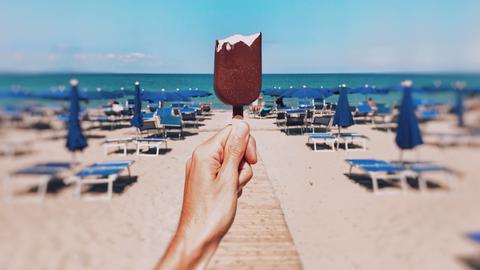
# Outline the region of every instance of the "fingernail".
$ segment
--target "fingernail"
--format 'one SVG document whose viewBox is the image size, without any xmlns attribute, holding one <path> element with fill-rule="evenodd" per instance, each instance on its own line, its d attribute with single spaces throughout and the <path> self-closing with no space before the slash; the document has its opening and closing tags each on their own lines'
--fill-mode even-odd
<svg viewBox="0 0 480 270">
<path fill-rule="evenodd" d="M 248 138 L 249 129 L 247 124 L 245 122 L 238 120 L 234 120 L 233 123 L 231 134 L 239 138 Z"/>
</svg>

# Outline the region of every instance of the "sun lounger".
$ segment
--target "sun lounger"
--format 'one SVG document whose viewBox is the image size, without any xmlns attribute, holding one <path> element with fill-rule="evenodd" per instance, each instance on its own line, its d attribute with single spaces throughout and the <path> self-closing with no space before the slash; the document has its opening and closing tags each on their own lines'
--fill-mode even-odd
<svg viewBox="0 0 480 270">
<path fill-rule="evenodd" d="M 325 133 L 312 133 L 308 134 L 308 143 L 313 143 L 314 151 L 318 152 L 322 151 L 323 152 L 333 152 L 336 150 L 337 138 L 337 137 L 331 134 Z M 318 143 L 327 144 L 325 145 L 330 145 L 330 149 L 324 150 L 319 150 L 317 149 L 317 145 Z"/>
<path fill-rule="evenodd" d="M 14 198 L 15 187 L 19 185 L 32 187 L 33 186 L 37 187 L 37 191 L 34 197 L 29 196 L 22 199 L 29 201 L 42 201 L 46 195 L 48 184 L 53 178 L 60 177 L 61 173 L 66 171 L 73 167 L 73 163 L 61 162 L 48 162 L 46 163 L 42 163 L 19 170 L 8 176 L 4 180 L 4 197 L 6 201 L 19 200 L 21 198 Z"/>
<path fill-rule="evenodd" d="M 286 112 L 284 111 L 277 111 L 276 115 L 276 119 L 275 124 L 278 126 L 276 127 L 284 126 L 286 122 Z"/>
<path fill-rule="evenodd" d="M 112 161 L 110 162 L 96 163 L 83 169 L 68 179 L 68 183 L 74 182 L 76 186 L 75 193 L 78 198 L 81 198 L 82 192 L 82 185 L 104 184 L 108 184 L 106 196 L 100 198 L 103 199 L 111 199 L 113 191 L 113 184 L 117 179 L 119 174 L 126 169 L 128 170 L 130 178 L 130 167 L 133 163 L 133 161 Z"/>
<path fill-rule="evenodd" d="M 140 156 L 158 156 L 159 154 L 160 147 L 163 143 L 166 150 L 167 146 L 167 140 L 169 140 L 165 137 L 160 137 L 156 138 L 139 138 L 135 139 L 137 146 L 136 154 Z M 156 153 L 154 154 L 150 154 L 142 153 L 140 150 L 146 146 L 149 150 L 152 146 L 156 148 Z"/>
<path fill-rule="evenodd" d="M 313 133 L 315 133 L 315 128 L 321 128 L 325 129 L 326 132 L 329 132 L 331 129 L 333 122 L 333 116 L 329 115 L 323 115 L 319 116 L 314 116 L 311 124 Z"/>
<path fill-rule="evenodd" d="M 433 109 L 429 109 L 427 110 L 417 110 L 416 114 L 419 120 L 419 121 L 424 122 L 439 119 L 441 115 L 440 115 L 439 111 Z"/>
<path fill-rule="evenodd" d="M 367 150 L 367 141 L 369 138 L 362 134 L 358 133 L 339 133 L 341 134 L 337 134 L 338 138 L 338 143 L 343 143 L 345 146 L 345 150 L 347 151 L 356 150 L 358 149 L 353 149 L 348 147 L 349 144 L 353 144 L 358 143 L 362 146 L 359 150 Z"/>
<path fill-rule="evenodd" d="M 264 118 L 270 115 L 271 112 L 273 108 L 271 107 L 265 107 L 258 113 L 258 117 L 263 118 Z"/>
<path fill-rule="evenodd" d="M 144 120 L 142 127 L 138 129 L 140 135 L 153 136 L 159 136 L 165 132 L 165 127 L 161 125 L 158 119 L 158 117 L 153 117 L 148 120 Z"/>
<path fill-rule="evenodd" d="M 450 177 L 454 173 L 446 167 L 442 165 L 436 164 L 432 162 L 390 162 L 382 160 L 370 159 L 349 159 L 345 161 L 350 165 L 349 172 L 350 175 L 353 167 L 357 167 L 369 172 L 377 170 L 381 170 L 393 166 L 399 170 L 399 172 L 402 172 L 403 176 L 417 178 L 419 185 L 419 191 L 424 192 L 427 188 L 427 182 L 424 175 L 428 173 L 447 173 Z M 449 180 L 450 184 L 453 184 L 453 182 Z"/>
<path fill-rule="evenodd" d="M 353 110 L 354 116 L 354 118 L 362 118 L 366 120 L 367 120 L 369 116 L 372 116 L 373 112 L 373 110 L 371 106 L 367 104 L 362 104 L 354 108 L 354 112 Z"/>
<path fill-rule="evenodd" d="M 305 128 L 306 122 L 305 123 L 306 114 L 306 110 L 302 110 L 298 109 L 300 110 L 287 110 L 285 126 L 285 130 L 287 135 L 291 134 L 290 133 L 290 129 L 300 129 L 301 133 L 303 134 Z"/>
<path fill-rule="evenodd" d="M 182 137 L 183 135 L 183 122 L 181 118 L 176 116 L 161 116 L 160 119 L 160 124 L 165 127 L 165 132 L 166 132 L 168 136 L 168 133 L 173 131 L 173 132 L 177 131 L 178 135 L 178 137 Z"/>
<path fill-rule="evenodd" d="M 159 108 L 156 113 L 159 118 L 160 116 L 160 124 L 164 127 L 165 131 L 165 133 L 168 137 L 168 133 L 173 131 L 173 132 L 177 131 L 178 133 L 178 137 L 182 137 L 183 135 L 183 122 L 181 117 L 179 116 L 174 116 L 172 113 L 172 108 Z"/>
<path fill-rule="evenodd" d="M 194 127 L 197 128 L 198 126 L 197 111 L 194 109 L 189 107 L 185 107 L 180 109 L 179 108 L 180 115 L 181 113 L 181 118 L 184 123 L 193 123 Z"/>
<path fill-rule="evenodd" d="M 107 155 L 108 155 L 109 151 L 108 153 L 109 148 L 122 149 L 123 149 L 123 155 L 125 156 L 127 153 L 127 148 L 129 143 L 133 141 L 133 138 L 112 138 L 110 139 L 106 139 L 103 145 L 104 147 L 104 154 Z"/>
<path fill-rule="evenodd" d="M 378 179 L 382 179 L 386 181 L 392 182 L 392 180 L 399 180 L 402 190 L 404 191 L 408 188 L 407 183 L 407 178 L 408 174 L 403 167 L 398 164 L 396 164 L 381 160 L 369 159 L 348 159 L 344 160 L 350 165 L 349 172 L 350 176 L 353 167 L 360 169 L 369 175 L 372 182 L 373 191 L 376 195 L 378 192 Z"/>
</svg>

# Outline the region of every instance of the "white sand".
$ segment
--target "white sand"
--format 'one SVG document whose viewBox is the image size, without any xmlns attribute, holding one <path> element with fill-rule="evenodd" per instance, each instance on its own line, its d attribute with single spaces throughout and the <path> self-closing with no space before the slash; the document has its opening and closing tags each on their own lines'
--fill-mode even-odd
<svg viewBox="0 0 480 270">
<path fill-rule="evenodd" d="M 258 149 L 279 200 L 303 265 L 307 269 L 466 269 L 457 257 L 478 254 L 478 249 L 464 237 L 464 233 L 480 229 L 480 174 L 475 166 L 479 157 L 479 147 L 445 148 L 441 149 L 433 146 L 421 146 L 417 152 L 421 158 L 440 162 L 465 174 L 455 189 L 450 191 L 436 189 L 423 196 L 415 188 L 402 195 L 398 188 L 383 188 L 380 195 L 375 195 L 368 189 L 344 176 L 348 169 L 342 159 L 358 157 L 398 159 L 398 151 L 393 142 L 394 135 L 372 130 L 367 126 L 355 126 L 348 130 L 363 132 L 371 138 L 368 151 L 358 152 L 315 153 L 305 146 L 306 138 L 302 136 L 287 136 L 276 130 L 270 119 L 249 119 L 258 145 Z M 136 159 L 131 172 L 138 179 L 107 202 L 78 201 L 73 196 L 73 187 L 67 187 L 47 196 L 44 204 L 0 203 L 0 269 L 151 269 L 162 254 L 176 226 L 181 205 L 184 164 L 194 147 L 210 136 L 230 118 L 230 112 L 216 112 L 212 120 L 207 120 L 198 135 L 188 137 L 184 140 L 169 142 L 170 152 L 155 158 L 130 155 L 124 157 L 112 155 L 105 157 L 100 146 L 101 139 L 90 139 L 88 149 L 77 157 L 84 165 L 103 160 Z M 70 155 L 65 150 L 64 141 L 36 141 L 33 154 L 12 159 L 0 157 L 1 177 L 16 169 L 42 161 L 70 160 Z M 133 128 L 111 131 L 92 131 L 93 134 L 119 138 L 133 133 Z M 32 136 L 30 132 L 11 130 L 1 136 Z M 408 153 L 405 158 L 415 158 L 415 153 Z"/>
</svg>

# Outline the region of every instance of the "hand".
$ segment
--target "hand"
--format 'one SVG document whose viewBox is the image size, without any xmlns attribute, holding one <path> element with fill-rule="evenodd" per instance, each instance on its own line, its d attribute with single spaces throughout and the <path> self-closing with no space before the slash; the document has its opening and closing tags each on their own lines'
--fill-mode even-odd
<svg viewBox="0 0 480 270">
<path fill-rule="evenodd" d="M 179 224 L 176 233 L 165 254 L 158 265 L 158 269 L 182 269 L 205 268 L 220 242 L 232 224 L 236 213 L 237 201 L 242 189 L 252 177 L 253 173 L 251 165 L 257 163 L 256 147 L 254 138 L 250 134 L 249 126 L 245 121 L 233 119 L 233 125 L 225 127 L 215 135 L 195 149 L 191 158 L 187 161 L 183 205 Z"/>
</svg>

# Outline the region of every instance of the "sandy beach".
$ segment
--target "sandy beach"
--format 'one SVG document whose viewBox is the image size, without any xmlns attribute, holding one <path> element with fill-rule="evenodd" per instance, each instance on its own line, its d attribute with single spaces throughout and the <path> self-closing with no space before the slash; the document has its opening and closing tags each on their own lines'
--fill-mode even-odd
<svg viewBox="0 0 480 270">
<path fill-rule="evenodd" d="M 480 229 L 480 191 L 479 172 L 476 167 L 479 157 L 478 146 L 440 147 L 432 145 L 424 145 L 405 155 L 404 159 L 436 161 L 458 172 L 452 189 L 444 187 L 430 188 L 426 194 L 420 194 L 414 182 L 410 183 L 410 190 L 402 193 L 398 187 L 382 187 L 379 194 L 373 194 L 369 178 L 357 176 L 352 180 L 348 176 L 347 158 L 372 158 L 398 160 L 399 152 L 394 142 L 394 133 L 372 130 L 371 125 L 354 125 L 347 130 L 361 132 L 369 137 L 368 151 L 337 151 L 332 153 L 314 152 L 306 144 L 306 135 L 287 136 L 278 130 L 273 119 L 258 119 L 248 118 L 261 160 L 251 185 L 246 188 L 240 201 L 250 208 L 265 201 L 264 195 L 271 192 L 271 207 L 280 206 L 270 220 L 286 221 L 287 230 L 279 229 L 286 237 L 280 257 L 293 256 L 292 264 L 280 264 L 273 268 L 339 269 L 468 269 L 459 258 L 477 255 L 479 250 L 465 238 L 465 233 Z M 189 135 L 183 140 L 169 140 L 168 150 L 157 157 L 139 157 L 133 153 L 133 143 L 127 156 L 112 155 L 104 156 L 102 144 L 105 138 L 134 136 L 134 128 L 110 130 L 89 129 L 89 148 L 76 156 L 81 165 L 87 165 L 98 161 L 132 159 L 136 162 L 132 167 L 132 180 L 125 175 L 115 182 L 113 199 L 109 201 L 88 201 L 75 199 L 73 186 L 51 185 L 44 203 L 0 203 L 0 269 L 152 269 L 164 251 L 176 227 L 181 206 L 185 162 L 195 147 L 228 122 L 231 113 L 227 111 L 215 111 L 211 118 L 204 121 L 199 129 L 188 129 Z M 2 179 L 15 170 L 43 161 L 71 161 L 71 155 L 65 148 L 63 139 L 53 140 L 38 140 L 34 130 L 2 129 L 2 137 L 23 138 L 32 141 L 32 153 L 14 157 L 0 157 Z M 220 262 L 246 247 L 239 245 L 229 250 L 221 246 L 210 267 L 222 269 Z M 246 237 L 268 223 L 269 217 L 257 221 L 240 218 L 234 222 L 234 228 L 246 220 L 255 226 L 245 232 Z M 421 129 L 438 130 L 455 123 L 453 118 L 447 121 L 427 123 Z M 266 189 L 262 196 L 253 196 L 256 187 Z M 105 189 L 90 190 L 86 195 L 96 196 Z M 236 230 L 232 230 L 224 239 L 235 239 Z M 238 265 L 232 268 L 256 268 L 248 264 Z M 262 177 L 261 186 L 255 186 L 256 177 Z M 39 135 L 46 138 L 53 135 L 47 131 Z M 234 259 L 242 262 L 241 254 Z"/>
</svg>

